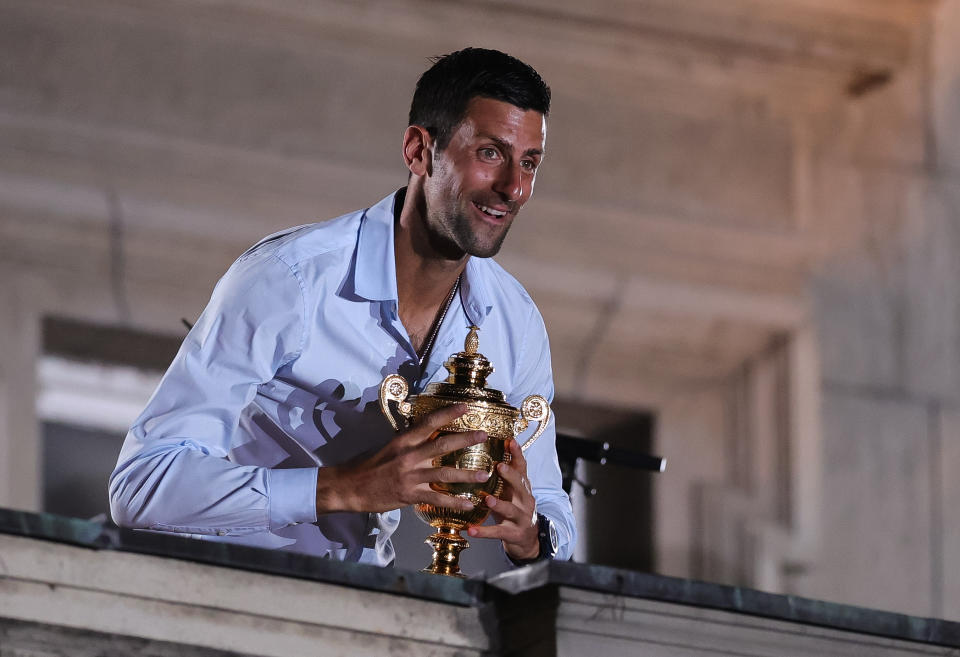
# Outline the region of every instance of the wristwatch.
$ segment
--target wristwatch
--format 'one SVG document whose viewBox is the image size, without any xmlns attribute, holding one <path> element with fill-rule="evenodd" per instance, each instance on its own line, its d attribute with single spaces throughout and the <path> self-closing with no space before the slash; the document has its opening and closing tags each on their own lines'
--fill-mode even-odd
<svg viewBox="0 0 960 657">
<path fill-rule="evenodd" d="M 556 528 L 552 520 L 542 514 L 538 513 L 537 516 L 538 540 L 539 544 L 539 554 L 536 558 L 519 560 L 511 559 L 517 566 L 522 566 L 537 562 L 542 560 L 555 558 L 559 548 L 559 540 Z"/>
</svg>

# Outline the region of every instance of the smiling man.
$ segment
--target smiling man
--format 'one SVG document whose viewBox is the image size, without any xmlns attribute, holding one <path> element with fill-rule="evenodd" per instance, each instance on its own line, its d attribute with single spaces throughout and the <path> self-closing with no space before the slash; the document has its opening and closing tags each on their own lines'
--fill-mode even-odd
<svg viewBox="0 0 960 657">
<path fill-rule="evenodd" d="M 553 397 L 548 341 L 540 314 L 520 284 L 489 258 L 498 252 L 513 220 L 530 197 L 544 152 L 551 91 L 533 68 L 497 50 L 467 49 L 439 58 L 418 82 L 401 151 L 409 174 L 408 185 L 368 209 L 269 236 L 246 252 L 225 274 L 148 405 L 129 432 L 109 484 L 112 514 L 120 525 L 386 565 L 395 559 L 390 537 L 398 524 L 400 507 L 422 502 L 458 509 L 471 504 L 431 489 L 432 482 L 481 481 L 485 473 L 430 466 L 435 457 L 485 440 L 483 432 L 448 434 L 431 441 L 437 429 L 464 412 L 460 406 L 437 411 L 406 432 L 394 435 L 378 409 L 378 384 L 387 374 L 401 373 L 415 394 L 446 375 L 441 363 L 462 344 L 468 325 L 480 326 L 482 351 L 497 367 L 487 384 L 504 392 L 512 406 L 534 393 Z M 506 485 L 501 498 L 486 498 L 496 523 L 469 529 L 469 536 L 499 540 L 514 564 L 542 558 L 570 558 L 576 532 L 568 497 L 561 488 L 552 419 L 545 432 L 524 455 L 511 440 L 512 463 L 499 466 Z"/>
</svg>

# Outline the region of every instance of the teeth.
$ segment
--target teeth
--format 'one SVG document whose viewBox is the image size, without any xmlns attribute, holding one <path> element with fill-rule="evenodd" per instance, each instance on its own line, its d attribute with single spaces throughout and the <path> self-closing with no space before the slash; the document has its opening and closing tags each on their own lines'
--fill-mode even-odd
<svg viewBox="0 0 960 657">
<path fill-rule="evenodd" d="M 485 213 L 489 214 L 496 217 L 502 217 L 507 213 L 504 211 L 500 211 L 484 206 L 477 204 L 478 208 Z"/>
</svg>

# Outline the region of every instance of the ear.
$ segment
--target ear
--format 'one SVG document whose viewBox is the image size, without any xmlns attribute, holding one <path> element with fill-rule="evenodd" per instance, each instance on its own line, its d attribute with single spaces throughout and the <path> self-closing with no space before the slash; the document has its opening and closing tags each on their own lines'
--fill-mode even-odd
<svg viewBox="0 0 960 657">
<path fill-rule="evenodd" d="M 432 171 L 432 154 L 433 142 L 427 130 L 420 126 L 412 125 L 407 127 L 403 139 L 403 156 L 406 165 L 413 175 L 423 177 L 430 175 Z"/>
</svg>

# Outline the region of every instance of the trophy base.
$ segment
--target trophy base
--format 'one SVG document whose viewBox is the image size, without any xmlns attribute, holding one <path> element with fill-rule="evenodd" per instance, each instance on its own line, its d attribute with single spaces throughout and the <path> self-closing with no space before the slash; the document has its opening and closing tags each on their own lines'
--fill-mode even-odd
<svg viewBox="0 0 960 657">
<path fill-rule="evenodd" d="M 434 551 L 431 564 L 425 568 L 421 572 L 457 577 L 466 578 L 460 571 L 459 562 L 459 556 L 461 551 L 469 546 L 469 542 L 459 534 L 459 530 L 449 527 L 439 527 L 436 532 L 427 538 L 424 542 L 432 547 Z"/>
</svg>

